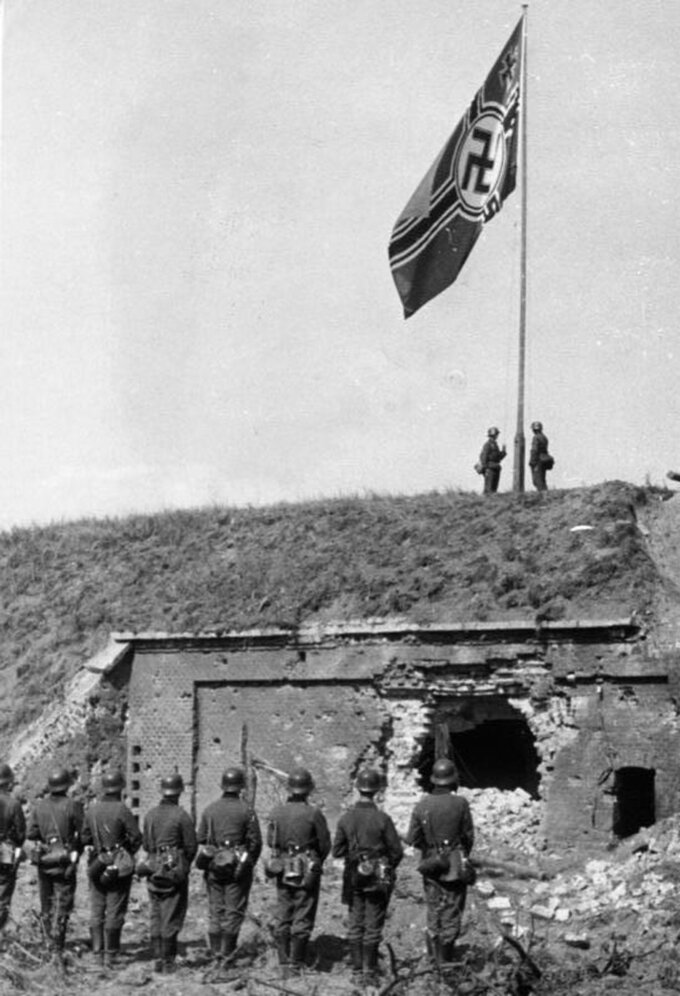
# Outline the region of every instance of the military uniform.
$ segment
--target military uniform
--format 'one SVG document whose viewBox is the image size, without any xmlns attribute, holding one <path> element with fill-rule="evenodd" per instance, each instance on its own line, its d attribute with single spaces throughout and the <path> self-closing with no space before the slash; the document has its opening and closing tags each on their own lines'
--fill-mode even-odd
<svg viewBox="0 0 680 996">
<path fill-rule="evenodd" d="M 256 813 L 238 796 L 238 792 L 225 794 L 206 808 L 199 821 L 198 839 L 199 845 L 221 846 L 228 842 L 229 846 L 237 849 L 238 858 L 233 868 L 222 874 L 212 865 L 205 870 L 205 878 L 209 912 L 209 939 L 212 952 L 227 958 L 234 953 L 239 933 L 244 919 L 253 878 L 253 871 L 262 849 L 261 831 Z"/>
<path fill-rule="evenodd" d="M 371 798 L 362 798 L 348 811 L 341 816 L 337 826 L 332 852 L 333 858 L 345 858 L 345 872 L 343 882 L 343 900 L 349 907 L 349 939 L 352 967 L 357 972 L 362 969 L 369 975 L 376 971 L 378 953 L 391 893 L 392 873 L 403 858 L 403 849 L 392 820 L 387 814 L 379 810 Z M 359 864 L 365 858 L 372 862 L 385 858 L 389 870 L 384 882 L 375 874 L 362 877 L 359 873 Z"/>
<path fill-rule="evenodd" d="M 285 803 L 274 808 L 269 817 L 267 841 L 274 855 L 299 854 L 307 856 L 314 870 L 306 876 L 306 881 L 301 885 L 286 884 L 285 875 L 277 877 L 277 907 L 275 931 L 279 961 L 283 967 L 290 963 L 296 970 L 304 965 L 308 941 L 313 929 L 318 905 L 322 865 L 330 851 L 330 836 L 326 820 L 321 811 L 307 802 L 306 793 L 302 795 L 292 794 Z M 296 776 L 293 772 L 289 778 L 289 787 Z"/>
<path fill-rule="evenodd" d="M 23 846 L 26 833 L 25 819 L 21 805 L 10 793 L 11 784 L 0 786 L 0 841 L 5 843 L 15 852 Z M 16 857 L 11 863 L 7 862 L 0 864 L 0 929 L 4 928 L 9 917 L 11 901 L 15 888 L 18 863 Z"/>
<path fill-rule="evenodd" d="M 99 855 L 109 853 L 120 847 L 124 848 L 130 855 L 134 855 L 140 847 L 142 839 L 137 820 L 120 798 L 120 792 L 105 793 L 101 800 L 89 806 L 84 821 L 82 839 L 84 845 L 91 848 L 89 867 L 90 911 L 90 927 L 93 953 L 100 954 L 105 952 L 107 961 L 111 961 L 120 950 L 120 940 L 128 905 L 133 875 L 118 877 L 99 873 L 104 871 L 101 865 Z"/>
<path fill-rule="evenodd" d="M 467 858 L 473 846 L 474 834 L 472 818 L 467 800 L 454 794 L 448 785 L 435 785 L 431 793 L 422 798 L 416 805 L 413 811 L 407 836 L 407 843 L 419 849 L 424 860 L 436 858 L 441 847 L 446 844 L 453 848 L 459 847 Z M 467 887 L 462 881 L 444 881 L 435 876 L 424 876 L 423 880 L 427 909 L 427 931 L 428 949 L 438 963 L 451 961 L 454 943 L 459 935 L 466 898 Z"/>
<path fill-rule="evenodd" d="M 479 461 L 484 477 L 484 494 L 494 493 L 498 490 L 501 472 L 501 463 L 505 458 L 506 455 L 505 450 L 500 448 L 496 440 L 496 436 L 489 436 L 484 445 L 481 451 Z"/>
<path fill-rule="evenodd" d="M 152 859 L 170 853 L 178 854 L 186 869 L 186 874 L 181 881 L 171 884 L 154 881 L 154 874 L 147 880 L 150 905 L 150 938 L 156 970 L 171 971 L 177 954 L 177 939 L 184 922 L 188 906 L 189 869 L 197 850 L 196 832 L 190 816 L 179 806 L 177 796 L 165 796 L 157 807 L 153 808 L 145 817 L 143 829 L 143 845 Z"/>
<path fill-rule="evenodd" d="M 81 833 L 83 821 L 83 811 L 80 803 L 66 796 L 68 782 L 61 788 L 51 790 L 48 796 L 36 802 L 28 824 L 27 839 L 44 846 L 38 850 L 38 879 L 42 926 L 57 952 L 63 950 L 70 915 L 73 909 L 77 880 L 77 858 L 82 851 Z M 48 866 L 49 853 L 40 856 L 40 851 L 53 846 L 63 847 L 72 857 L 68 864 Z"/>
<path fill-rule="evenodd" d="M 534 429 L 533 432 L 529 463 L 532 475 L 532 481 L 536 490 L 541 491 L 547 490 L 546 472 L 548 468 L 547 461 L 549 459 L 548 440 L 542 430 L 542 425 L 540 429 Z M 535 423 L 532 425 L 540 425 L 540 423 Z"/>
</svg>

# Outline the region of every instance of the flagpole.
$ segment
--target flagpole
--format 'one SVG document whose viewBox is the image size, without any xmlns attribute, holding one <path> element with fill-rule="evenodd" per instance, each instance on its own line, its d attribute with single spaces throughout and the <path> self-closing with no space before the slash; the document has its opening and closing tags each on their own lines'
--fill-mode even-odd
<svg viewBox="0 0 680 996">
<path fill-rule="evenodd" d="M 527 32 L 528 2 L 522 4 L 523 13 L 521 84 L 520 88 L 521 168 L 521 213 L 520 236 L 520 303 L 517 420 L 514 447 L 513 492 L 520 493 L 524 492 L 525 462 L 524 410 L 526 343 L 526 286 L 527 282 L 526 269 L 527 245 L 527 53 Z"/>
</svg>

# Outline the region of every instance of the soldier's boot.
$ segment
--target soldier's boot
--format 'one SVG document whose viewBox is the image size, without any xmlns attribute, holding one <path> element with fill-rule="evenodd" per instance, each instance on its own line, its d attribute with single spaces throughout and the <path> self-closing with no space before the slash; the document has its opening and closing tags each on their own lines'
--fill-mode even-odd
<svg viewBox="0 0 680 996">
<path fill-rule="evenodd" d="M 222 933 L 221 938 L 220 953 L 222 957 L 223 964 L 229 964 L 234 960 L 237 944 L 237 935 L 229 933 Z"/>
<path fill-rule="evenodd" d="M 63 962 L 63 957 L 68 923 L 68 919 L 64 917 L 60 917 L 57 921 L 52 938 L 55 955 L 55 960 L 61 963 Z"/>
<path fill-rule="evenodd" d="M 362 985 L 363 981 L 363 949 L 361 941 L 351 941 L 349 945 L 351 972 L 352 983 L 356 985 Z"/>
<path fill-rule="evenodd" d="M 425 930 L 425 943 L 427 947 L 427 956 L 432 967 L 438 969 L 441 958 L 441 944 L 437 934 L 431 934 L 429 930 Z"/>
<path fill-rule="evenodd" d="M 454 947 L 453 941 L 448 943 L 441 943 L 440 948 L 440 963 L 442 967 L 445 967 L 453 961 Z"/>
<path fill-rule="evenodd" d="M 90 927 L 92 963 L 96 966 L 102 965 L 104 961 L 104 932 L 102 926 Z"/>
<path fill-rule="evenodd" d="M 171 937 L 162 939 L 162 961 L 163 965 L 162 970 L 163 974 L 171 974 L 174 972 L 177 953 L 177 935 Z"/>
<path fill-rule="evenodd" d="M 379 945 L 374 943 L 368 944 L 363 944 L 363 982 L 365 987 L 371 987 L 376 986 L 378 977 L 378 951 Z"/>
<path fill-rule="evenodd" d="M 111 969 L 115 968 L 119 961 L 122 928 L 113 928 L 105 931 L 105 944 L 104 963 L 105 967 Z"/>
<path fill-rule="evenodd" d="M 294 975 L 301 975 L 306 965 L 307 945 L 308 941 L 307 937 L 302 937 L 296 936 L 291 939 L 291 970 Z"/>
<path fill-rule="evenodd" d="M 161 973 L 163 970 L 163 942 L 161 936 L 151 936 L 151 950 L 153 962 L 153 968 L 154 972 Z"/>
<path fill-rule="evenodd" d="M 281 970 L 281 975 L 283 979 L 287 979 L 290 961 L 290 949 L 291 943 L 290 934 L 287 930 L 277 934 L 276 939 L 277 954 L 279 963 Z"/>
<path fill-rule="evenodd" d="M 208 937 L 210 957 L 214 960 L 218 960 L 221 952 L 221 934 L 218 932 L 209 932 Z"/>
</svg>

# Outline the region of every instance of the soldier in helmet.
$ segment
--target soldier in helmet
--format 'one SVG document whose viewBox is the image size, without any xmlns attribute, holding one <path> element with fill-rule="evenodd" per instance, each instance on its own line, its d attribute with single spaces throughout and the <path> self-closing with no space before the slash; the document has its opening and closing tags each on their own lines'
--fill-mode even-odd
<svg viewBox="0 0 680 996">
<path fill-rule="evenodd" d="M 546 472 L 554 467 L 554 461 L 548 450 L 548 440 L 543 431 L 543 427 L 541 421 L 534 421 L 531 425 L 533 434 L 529 460 L 532 476 L 532 481 L 537 491 L 547 491 Z"/>
<path fill-rule="evenodd" d="M 460 932 L 467 891 L 465 879 L 454 872 L 455 857 L 468 858 L 474 842 L 473 822 L 467 800 L 457 795 L 458 777 L 456 766 L 451 760 L 443 758 L 434 762 L 431 778 L 433 790 L 416 804 L 412 814 L 406 842 L 421 851 L 423 859 L 419 869 L 422 873 L 427 909 L 427 926 L 426 937 L 428 953 L 438 967 L 451 961 L 455 942 Z"/>
<path fill-rule="evenodd" d="M 380 773 L 376 769 L 366 768 L 359 772 L 355 783 L 359 798 L 355 805 L 341 816 L 337 826 L 332 852 L 333 858 L 345 858 L 345 873 L 343 883 L 343 900 L 349 907 L 349 939 L 351 963 L 355 980 L 368 985 L 373 983 L 377 974 L 378 952 L 394 880 L 394 872 L 403 857 L 403 849 L 393 822 L 389 816 L 376 807 L 374 797 L 381 787 L 382 781 Z"/>
<path fill-rule="evenodd" d="M 481 451 L 479 459 L 479 469 L 484 478 L 483 494 L 495 493 L 498 489 L 501 472 L 501 464 L 506 456 L 506 449 L 504 444 L 502 448 L 498 445 L 499 428 L 495 427 L 490 427 L 487 432 L 487 439 Z"/>
<path fill-rule="evenodd" d="M 89 853 L 88 872 L 90 892 L 90 928 L 92 951 L 96 960 L 112 968 L 120 949 L 121 934 L 128 905 L 132 879 L 132 861 L 119 873 L 119 861 L 114 860 L 119 848 L 131 857 L 138 851 L 142 840 L 137 820 L 122 800 L 125 778 L 120 770 L 105 773 L 102 779 L 102 795 L 101 800 L 90 805 L 86 813 L 83 828 L 82 841 Z"/>
<path fill-rule="evenodd" d="M 161 803 L 146 814 L 143 827 L 143 846 L 148 853 L 151 872 L 147 882 L 150 905 L 150 938 L 155 971 L 170 974 L 174 969 L 178 944 L 178 935 L 183 925 L 188 906 L 189 876 L 190 866 L 196 854 L 197 844 L 194 824 L 187 812 L 179 806 L 179 797 L 184 789 L 183 778 L 176 772 L 160 780 Z"/>
<path fill-rule="evenodd" d="M 14 782 L 14 774 L 9 764 L 0 764 L 0 931 L 4 928 L 9 917 L 10 906 L 16 883 L 16 875 L 22 847 L 25 839 L 26 829 L 23 811 L 20 802 L 11 795 Z"/>
<path fill-rule="evenodd" d="M 285 978 L 289 967 L 297 974 L 305 965 L 308 941 L 314 926 L 319 897 L 322 866 L 329 853 L 331 843 L 327 822 L 320 809 L 309 804 L 308 797 L 315 786 L 311 773 L 302 767 L 290 772 L 287 782 L 289 795 L 286 802 L 275 807 L 269 816 L 267 842 L 275 859 L 281 858 L 281 870 L 276 879 L 277 893 L 277 921 L 275 931 L 279 961 Z"/>
<path fill-rule="evenodd" d="M 36 802 L 28 824 L 27 839 L 35 843 L 32 860 L 37 863 L 42 926 L 58 958 L 63 952 L 68 923 L 74 904 L 77 879 L 77 864 L 82 848 L 81 834 L 83 819 L 82 805 L 67 795 L 71 782 L 71 776 L 64 767 L 52 771 L 47 778 L 48 795 Z"/>
<path fill-rule="evenodd" d="M 205 809 L 199 821 L 198 838 L 199 848 L 205 847 L 208 858 L 203 862 L 209 910 L 209 940 L 211 952 L 226 964 L 234 955 L 240 930 L 244 919 L 253 878 L 253 870 L 262 850 L 262 839 L 258 819 L 253 809 L 240 797 L 245 785 L 245 773 L 241 767 L 229 767 L 223 773 L 221 782 L 222 796 Z"/>
</svg>

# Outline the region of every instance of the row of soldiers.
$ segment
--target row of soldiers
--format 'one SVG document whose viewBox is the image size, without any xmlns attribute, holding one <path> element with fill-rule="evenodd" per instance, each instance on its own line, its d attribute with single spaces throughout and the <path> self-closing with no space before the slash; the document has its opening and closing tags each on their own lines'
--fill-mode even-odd
<svg viewBox="0 0 680 996">
<path fill-rule="evenodd" d="M 189 814 L 178 803 L 185 785 L 177 772 L 160 780 L 161 802 L 146 814 L 141 833 L 136 818 L 122 799 L 126 781 L 119 770 L 103 775 L 101 797 L 86 808 L 69 796 L 70 776 L 65 769 L 54 770 L 48 777 L 48 794 L 35 802 L 26 825 L 22 807 L 11 793 L 14 779 L 10 766 L 0 764 L 0 929 L 7 923 L 20 857 L 25 854 L 37 867 L 42 926 L 57 958 L 61 957 L 75 897 L 78 860 L 86 855 L 90 898 L 90 930 L 93 957 L 105 967 L 115 966 L 134 873 L 146 879 L 149 897 L 151 949 L 155 972 L 172 973 L 189 899 L 189 871 L 194 861 L 204 874 L 209 914 L 209 947 L 220 971 L 233 962 L 263 841 L 257 814 L 242 796 L 246 779 L 242 767 L 227 767 L 221 779 L 222 794 L 201 813 L 197 831 Z M 374 803 L 385 781 L 377 769 L 362 768 L 356 777 L 357 802 L 340 816 L 333 841 L 323 811 L 308 800 L 315 783 L 309 770 L 298 767 L 287 776 L 287 800 L 274 808 L 268 818 L 266 876 L 276 884 L 275 940 L 282 976 L 299 973 L 304 967 L 318 907 L 323 866 L 329 855 L 344 860 L 342 901 L 349 907 L 349 948 L 354 980 L 361 985 L 373 985 L 377 976 L 379 944 L 404 847 L 391 818 Z M 440 758 L 432 766 L 432 789 L 414 807 L 405 841 L 419 850 L 427 909 L 426 940 L 432 962 L 440 968 L 452 959 L 453 946 L 460 930 L 471 866 L 468 859 L 473 845 L 473 824 L 468 802 L 456 793 L 458 780 L 454 763 Z"/>
</svg>

